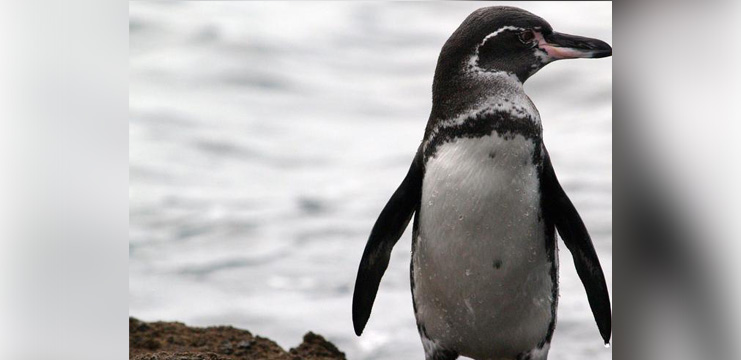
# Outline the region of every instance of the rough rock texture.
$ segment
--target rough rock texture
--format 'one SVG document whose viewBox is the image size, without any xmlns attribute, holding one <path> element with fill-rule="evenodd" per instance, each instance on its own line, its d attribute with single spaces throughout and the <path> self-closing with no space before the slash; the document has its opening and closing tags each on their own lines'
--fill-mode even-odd
<svg viewBox="0 0 741 360">
<path fill-rule="evenodd" d="M 321 336 L 310 332 L 304 336 L 303 343 L 287 352 L 271 340 L 258 336 L 254 336 L 248 331 L 225 326 L 203 328 L 189 327 L 179 322 L 159 322 L 147 323 L 134 318 L 129 318 L 129 358 L 137 360 L 243 360 L 247 359 L 290 360 L 308 359 L 313 360 L 325 360 L 346 359 L 345 354 Z"/>
</svg>

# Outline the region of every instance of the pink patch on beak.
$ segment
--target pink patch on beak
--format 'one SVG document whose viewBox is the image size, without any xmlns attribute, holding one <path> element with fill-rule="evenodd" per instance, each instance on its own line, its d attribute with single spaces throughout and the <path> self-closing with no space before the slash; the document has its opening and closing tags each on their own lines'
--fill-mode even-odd
<svg viewBox="0 0 741 360">
<path fill-rule="evenodd" d="M 556 59 L 564 59 L 584 57 L 586 54 L 581 51 L 569 48 L 560 47 L 556 47 L 549 44 L 548 45 L 541 47 L 546 51 L 548 55 Z"/>
<path fill-rule="evenodd" d="M 575 49 L 556 46 L 547 42 L 543 36 L 540 32 L 535 32 L 535 37 L 538 41 L 538 47 L 546 52 L 548 56 L 555 60 L 560 59 L 565 59 L 578 58 L 588 56 L 588 53 L 583 52 Z"/>
</svg>

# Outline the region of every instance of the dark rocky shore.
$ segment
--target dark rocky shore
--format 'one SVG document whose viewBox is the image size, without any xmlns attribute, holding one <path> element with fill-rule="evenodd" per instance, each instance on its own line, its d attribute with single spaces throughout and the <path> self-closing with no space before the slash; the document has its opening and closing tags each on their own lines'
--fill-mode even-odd
<svg viewBox="0 0 741 360">
<path fill-rule="evenodd" d="M 305 335 L 301 344 L 287 351 L 283 349 L 270 339 L 254 335 L 248 331 L 239 329 L 229 326 L 223 326 L 203 328 L 190 327 L 178 322 L 144 322 L 134 318 L 129 318 L 129 359 L 144 360 L 244 360 L 248 359 L 289 360 L 309 359 L 314 360 L 325 360 L 346 359 L 345 354 L 338 350 L 336 346 L 326 340 L 321 336 L 310 332 Z"/>
</svg>

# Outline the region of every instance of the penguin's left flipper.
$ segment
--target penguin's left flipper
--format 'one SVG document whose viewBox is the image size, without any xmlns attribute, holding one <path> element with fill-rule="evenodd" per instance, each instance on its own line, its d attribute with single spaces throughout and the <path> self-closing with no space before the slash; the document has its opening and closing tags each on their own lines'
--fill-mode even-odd
<svg viewBox="0 0 741 360">
<path fill-rule="evenodd" d="M 423 172 L 421 145 L 405 178 L 383 209 L 372 229 L 360 263 L 354 290 L 352 311 L 354 330 L 357 335 L 361 334 L 369 318 L 381 279 L 388 266 L 392 249 L 405 230 L 420 202 Z"/>
<path fill-rule="evenodd" d="M 546 215 L 553 219 L 559 234 L 572 255 L 577 272 L 586 290 L 590 306 L 602 337 L 607 345 L 611 336 L 611 315 L 610 300 L 604 275 L 599 260 L 588 232 L 579 214 L 559 183 L 547 152 L 545 153 L 542 177 L 543 195 Z"/>
</svg>

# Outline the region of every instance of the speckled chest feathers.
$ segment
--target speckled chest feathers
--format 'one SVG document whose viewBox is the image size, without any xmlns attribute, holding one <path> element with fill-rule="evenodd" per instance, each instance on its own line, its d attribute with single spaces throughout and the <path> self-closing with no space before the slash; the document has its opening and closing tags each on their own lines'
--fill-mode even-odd
<svg viewBox="0 0 741 360">
<path fill-rule="evenodd" d="M 542 130 L 538 113 L 515 78 L 497 75 L 487 79 L 492 90 L 472 103 L 472 108 L 449 118 L 432 120 L 423 145 L 424 173 L 420 206 L 415 224 L 412 275 L 415 310 L 421 334 L 429 346 L 455 349 L 460 354 L 481 358 L 499 354 L 504 358 L 515 358 L 525 352 L 542 348 L 552 329 L 557 291 L 553 237 L 543 219 L 539 176 L 542 166 Z"/>
</svg>

